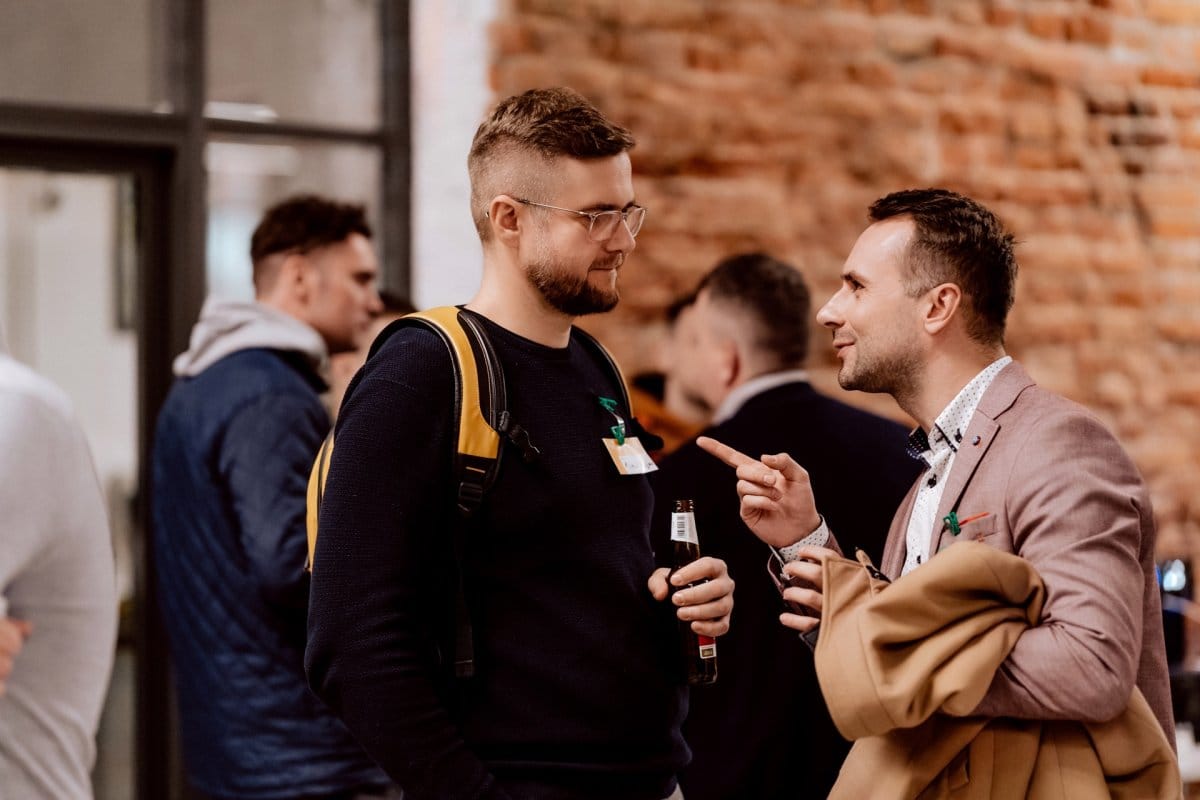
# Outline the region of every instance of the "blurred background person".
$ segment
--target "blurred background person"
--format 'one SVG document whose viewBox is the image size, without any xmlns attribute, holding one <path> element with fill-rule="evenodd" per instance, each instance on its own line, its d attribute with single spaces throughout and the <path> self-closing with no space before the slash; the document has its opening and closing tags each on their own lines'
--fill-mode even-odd
<svg viewBox="0 0 1200 800">
<path fill-rule="evenodd" d="M 332 354 L 330 358 L 329 381 L 330 388 L 327 397 L 327 405 L 332 415 L 335 419 L 342 400 L 351 380 L 365 361 L 369 353 L 371 345 L 380 332 L 395 319 L 417 310 L 406 297 L 382 288 L 379 292 L 382 310 L 372 322 L 362 340 L 362 345 L 356 349 Z"/>
<path fill-rule="evenodd" d="M 657 462 L 694 437 L 707 423 L 711 416 L 712 410 L 703 399 L 687 389 L 678 377 L 679 354 L 689 352 L 696 336 L 693 308 L 695 296 L 691 292 L 675 300 L 664 312 L 668 329 L 659 357 L 660 369 L 636 374 L 630 381 L 631 400 L 639 422 L 648 432 L 662 439 L 664 446 L 650 453 Z"/>
<path fill-rule="evenodd" d="M 0 507 L 5 521 L 0 526 L 0 796 L 7 798 L 51 798 L 69 800 L 93 797 L 90 775 L 96 753 L 95 736 L 111 673 L 117 629 L 117 602 L 113 553 L 104 501 L 87 442 L 66 395 L 59 388 L 8 355 L 0 335 Z"/>
<path fill-rule="evenodd" d="M 331 423 L 318 394 L 327 388 L 321 374 L 330 354 L 361 348 L 381 305 L 376 289 L 378 266 L 363 208 L 313 196 L 299 196 L 271 208 L 254 231 L 250 249 L 257 301 L 208 300 L 192 333 L 190 349 L 175 360 L 176 380 L 159 416 L 153 458 L 154 526 L 160 597 L 175 667 L 183 748 L 188 776 L 196 788 L 212 798 L 254 800 L 386 795 L 388 782 L 342 725 L 308 689 L 303 672 L 308 592 L 305 521 L 306 483 L 313 459 Z"/>
<path fill-rule="evenodd" d="M 692 309 L 694 331 L 675 354 L 680 389 L 715 409 L 712 425 L 704 433 L 750 454 L 785 451 L 809 471 L 814 490 L 829 500 L 821 508 L 851 554 L 857 545 L 878 561 L 890 519 L 918 471 L 918 464 L 905 453 L 907 431 L 900 425 L 842 403 L 813 390 L 805 371 L 811 314 L 809 290 L 799 270 L 768 255 L 753 252 L 724 259 L 701 280 Z M 662 462 L 652 481 L 656 499 L 654 534 L 665 537 L 675 499 L 695 498 L 701 553 L 727 560 L 738 589 L 737 621 L 719 644 L 720 674 L 717 684 L 692 690 L 684 734 L 695 755 L 680 779 L 687 800 L 825 798 L 849 749 L 830 720 L 816 680 L 811 652 L 798 636 L 777 623 L 783 601 L 768 572 L 769 550 L 743 525 L 726 466 L 690 442 Z"/>
</svg>

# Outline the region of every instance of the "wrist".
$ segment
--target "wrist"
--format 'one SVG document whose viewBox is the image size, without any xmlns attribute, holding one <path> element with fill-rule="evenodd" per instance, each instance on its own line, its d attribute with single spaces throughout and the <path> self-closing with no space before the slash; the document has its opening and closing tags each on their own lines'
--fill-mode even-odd
<svg viewBox="0 0 1200 800">
<path fill-rule="evenodd" d="M 792 561 L 800 560 L 800 550 L 807 546 L 825 546 L 829 538 L 829 531 L 822 516 L 817 515 L 817 524 L 810 532 L 790 545 L 777 548 L 777 552 L 781 560 L 785 563 Z"/>
</svg>

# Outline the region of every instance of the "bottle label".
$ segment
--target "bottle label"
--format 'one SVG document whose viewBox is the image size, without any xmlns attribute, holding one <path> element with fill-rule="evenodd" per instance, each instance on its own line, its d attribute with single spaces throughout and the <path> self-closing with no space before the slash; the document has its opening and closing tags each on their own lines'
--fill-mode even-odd
<svg viewBox="0 0 1200 800">
<path fill-rule="evenodd" d="M 672 512 L 671 540 L 689 543 L 698 546 L 698 540 L 697 529 L 693 512 Z"/>
<path fill-rule="evenodd" d="M 700 635 L 697 635 L 699 647 L 699 654 L 700 658 L 706 660 L 715 659 L 717 655 L 715 638 Z"/>
</svg>

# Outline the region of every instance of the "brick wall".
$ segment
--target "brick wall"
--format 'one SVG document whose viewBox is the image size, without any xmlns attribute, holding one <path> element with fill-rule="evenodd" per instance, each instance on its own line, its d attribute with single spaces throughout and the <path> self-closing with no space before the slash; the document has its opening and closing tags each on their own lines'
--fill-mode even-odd
<svg viewBox="0 0 1200 800">
<path fill-rule="evenodd" d="M 939 185 L 965 192 L 996 209 L 1021 240 L 1018 300 L 1009 325 L 1009 347 L 1040 382 L 1093 408 L 1116 430 L 1149 480 L 1160 519 L 1160 551 L 1200 554 L 1200 0 L 837 0 L 763 0 L 509 0 L 492 28 L 492 85 L 498 97 L 544 85 L 570 84 L 633 130 L 640 143 L 633 155 L 638 197 L 651 211 L 636 253 L 623 273 L 621 309 L 592 323 L 631 371 L 653 365 L 662 327 L 658 311 L 722 256 L 748 248 L 765 249 L 795 262 L 808 275 L 818 305 L 835 290 L 839 266 L 864 225 L 866 206 L 878 195 L 904 187 Z M 818 385 L 837 393 L 834 360 L 818 332 L 811 362 Z M 890 400 L 855 393 L 847 399 L 894 416 L 900 414 Z"/>
</svg>

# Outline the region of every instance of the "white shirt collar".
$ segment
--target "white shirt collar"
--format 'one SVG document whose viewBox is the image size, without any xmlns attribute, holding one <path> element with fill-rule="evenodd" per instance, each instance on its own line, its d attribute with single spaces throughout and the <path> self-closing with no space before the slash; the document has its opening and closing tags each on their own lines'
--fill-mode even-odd
<svg viewBox="0 0 1200 800">
<path fill-rule="evenodd" d="M 798 382 L 809 383 L 808 371 L 804 369 L 792 369 L 760 375 L 745 382 L 734 388 L 721 403 L 715 413 L 712 420 L 713 425 L 722 423 L 733 417 L 747 401 L 760 394 L 786 384 Z"/>
<path fill-rule="evenodd" d="M 928 437 L 931 448 L 935 451 L 946 445 L 955 452 L 982 397 L 998 373 L 1012 361 L 1011 356 L 1004 356 L 988 365 L 964 387 L 938 416 Z"/>
</svg>

